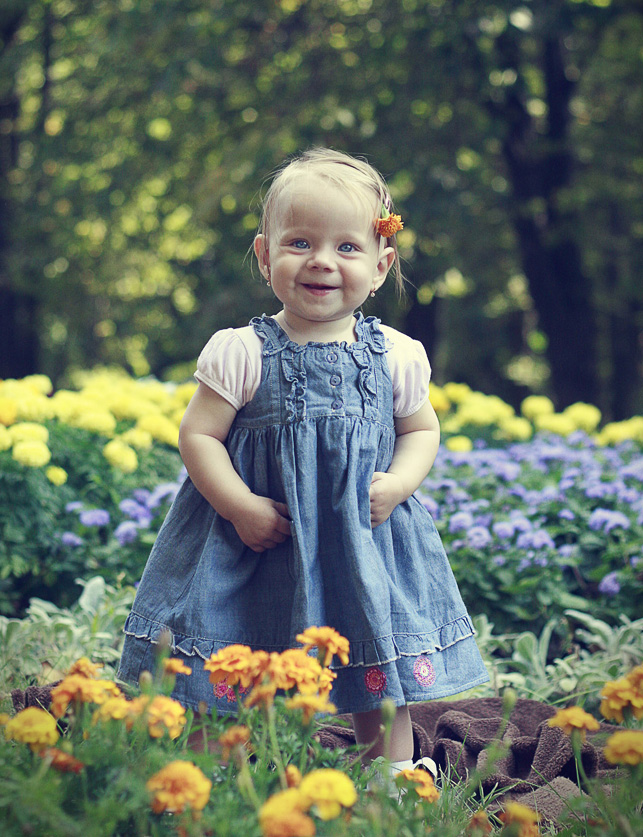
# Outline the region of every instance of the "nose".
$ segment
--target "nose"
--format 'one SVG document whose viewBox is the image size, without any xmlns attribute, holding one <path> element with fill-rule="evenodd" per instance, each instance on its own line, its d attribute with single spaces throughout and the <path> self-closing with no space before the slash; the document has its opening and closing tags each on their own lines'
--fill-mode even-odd
<svg viewBox="0 0 643 837">
<path fill-rule="evenodd" d="M 323 246 L 312 249 L 307 262 L 309 269 L 316 270 L 332 270 L 334 265 L 333 250 L 328 247 Z"/>
</svg>

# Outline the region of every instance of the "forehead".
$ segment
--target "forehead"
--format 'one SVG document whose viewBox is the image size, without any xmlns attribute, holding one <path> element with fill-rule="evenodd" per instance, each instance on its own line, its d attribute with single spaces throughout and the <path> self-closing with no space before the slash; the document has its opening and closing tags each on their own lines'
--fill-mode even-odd
<svg viewBox="0 0 643 837">
<path fill-rule="evenodd" d="M 274 200 L 271 222 L 274 226 L 298 222 L 300 216 L 318 216 L 320 220 L 327 219 L 332 220 L 339 214 L 352 217 L 358 223 L 372 224 L 378 215 L 376 195 L 359 184 L 340 185 L 322 174 L 306 173 L 291 179 L 280 188 Z"/>
</svg>

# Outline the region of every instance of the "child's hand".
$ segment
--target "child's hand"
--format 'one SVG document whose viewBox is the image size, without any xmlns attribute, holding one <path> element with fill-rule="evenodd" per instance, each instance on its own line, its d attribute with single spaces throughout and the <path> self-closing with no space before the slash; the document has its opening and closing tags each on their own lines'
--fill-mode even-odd
<svg viewBox="0 0 643 837">
<path fill-rule="evenodd" d="M 283 503 L 253 494 L 251 494 L 247 504 L 234 519 L 230 519 L 243 543 L 255 552 L 261 552 L 271 548 L 284 541 L 291 535 L 290 524 L 290 518 L 287 506 Z"/>
<path fill-rule="evenodd" d="M 394 508 L 405 499 L 404 489 L 401 478 L 395 473 L 375 472 L 373 476 L 369 491 L 370 503 L 371 525 L 374 528 L 387 520 Z"/>
</svg>

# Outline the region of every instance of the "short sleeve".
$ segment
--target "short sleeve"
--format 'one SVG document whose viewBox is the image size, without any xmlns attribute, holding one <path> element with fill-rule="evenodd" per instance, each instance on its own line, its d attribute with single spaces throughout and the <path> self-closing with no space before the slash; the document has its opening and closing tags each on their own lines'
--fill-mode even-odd
<svg viewBox="0 0 643 837">
<path fill-rule="evenodd" d="M 195 378 L 216 392 L 238 410 L 252 399 L 260 383 L 261 371 L 261 340 L 250 326 L 238 329 L 230 328 L 217 332 L 211 337 L 198 358 Z"/>
<path fill-rule="evenodd" d="M 431 367 L 423 344 L 390 327 L 381 325 L 381 329 L 387 339 L 388 352 L 386 356 L 393 384 L 393 410 L 395 418 L 404 418 L 412 415 L 420 409 L 428 399 L 431 374 Z"/>
</svg>

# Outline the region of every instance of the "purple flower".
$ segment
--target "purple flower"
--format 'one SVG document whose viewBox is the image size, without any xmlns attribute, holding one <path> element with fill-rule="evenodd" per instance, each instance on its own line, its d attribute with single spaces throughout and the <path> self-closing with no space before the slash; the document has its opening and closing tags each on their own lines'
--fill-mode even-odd
<svg viewBox="0 0 643 837">
<path fill-rule="evenodd" d="M 138 535 L 138 525 L 132 520 L 128 521 L 124 521 L 118 525 L 114 532 L 115 537 L 121 546 L 131 543 L 137 539 Z"/>
<path fill-rule="evenodd" d="M 492 537 L 488 529 L 483 526 L 474 526 L 467 531 L 467 541 L 469 546 L 475 549 L 483 549 L 491 542 Z"/>
<path fill-rule="evenodd" d="M 65 511 L 69 513 L 81 510 L 83 507 L 83 503 L 80 501 L 72 501 L 67 503 L 65 507 Z"/>
<path fill-rule="evenodd" d="M 514 531 L 514 527 L 511 522 L 507 521 L 499 521 L 494 523 L 492 529 L 497 538 L 502 539 L 508 539 L 513 537 Z"/>
<path fill-rule="evenodd" d="M 517 567 L 517 571 L 521 572 L 523 571 L 532 565 L 532 560 L 528 557 L 523 557 L 520 561 Z"/>
<path fill-rule="evenodd" d="M 155 509 L 160 505 L 162 501 L 168 498 L 173 501 L 180 487 L 179 483 L 174 482 L 170 483 L 165 483 L 161 484 L 154 489 L 148 499 L 147 503 L 148 509 Z"/>
<path fill-rule="evenodd" d="M 147 489 L 141 488 L 137 489 L 133 492 L 133 496 L 137 503 L 144 505 L 147 505 L 151 492 Z"/>
<path fill-rule="evenodd" d="M 108 525 L 110 521 L 110 515 L 106 510 L 100 509 L 92 509 L 90 510 L 82 511 L 79 516 L 79 520 L 84 526 L 91 527 L 100 527 Z"/>
<path fill-rule="evenodd" d="M 496 566 L 503 566 L 506 562 L 506 558 L 503 556 L 495 556 L 493 559 L 493 564 Z"/>
<path fill-rule="evenodd" d="M 627 530 L 630 526 L 630 521 L 623 512 L 608 510 L 610 509 L 597 508 L 592 513 L 588 521 L 589 528 L 595 530 L 602 530 L 609 533 L 612 529 L 619 527 Z"/>
<path fill-rule="evenodd" d="M 518 538 L 516 544 L 520 549 L 539 549 L 554 548 L 555 544 L 549 533 L 542 529 L 538 529 L 530 532 L 523 532 Z"/>
<path fill-rule="evenodd" d="M 422 504 L 427 510 L 430 513 L 432 517 L 437 518 L 439 517 L 439 506 L 437 502 L 432 498 L 434 497 L 420 495 L 420 499 Z"/>
<path fill-rule="evenodd" d="M 473 524 L 473 517 L 470 512 L 461 511 L 451 515 L 449 522 L 449 532 L 453 533 L 469 529 Z"/>
<path fill-rule="evenodd" d="M 619 593 L 621 588 L 616 571 L 611 572 L 606 574 L 600 582 L 598 586 L 598 591 L 606 595 L 615 595 Z"/>
<path fill-rule="evenodd" d="M 560 556 L 564 558 L 569 557 L 574 553 L 575 547 L 571 544 L 563 544 L 558 548 L 558 552 Z"/>
<path fill-rule="evenodd" d="M 153 516 L 147 507 L 142 505 L 132 498 L 128 498 L 121 501 L 119 505 L 120 510 L 124 512 L 129 517 L 133 519 L 141 528 L 147 528 L 151 523 Z"/>
<path fill-rule="evenodd" d="M 80 546 L 84 543 L 83 539 L 71 531 L 66 531 L 61 536 L 61 541 L 63 545 L 73 548 Z"/>
<path fill-rule="evenodd" d="M 570 521 L 575 519 L 575 515 L 570 509 L 564 508 L 559 513 L 559 518 Z"/>
</svg>

